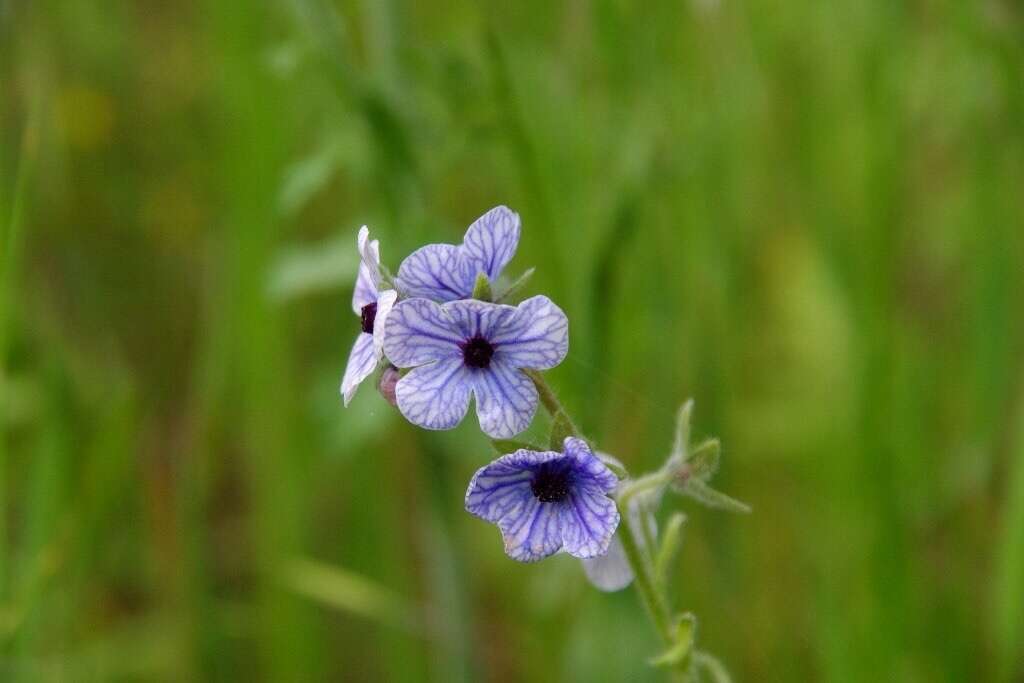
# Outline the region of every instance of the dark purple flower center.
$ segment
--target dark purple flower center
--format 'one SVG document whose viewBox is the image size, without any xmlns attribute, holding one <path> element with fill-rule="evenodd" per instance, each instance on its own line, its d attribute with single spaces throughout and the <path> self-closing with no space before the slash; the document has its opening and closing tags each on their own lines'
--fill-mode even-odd
<svg viewBox="0 0 1024 683">
<path fill-rule="evenodd" d="M 374 324 L 378 306 L 376 302 L 372 302 L 362 307 L 361 312 L 361 327 L 363 332 L 369 334 L 373 334 L 374 330 Z"/>
<path fill-rule="evenodd" d="M 535 497 L 541 502 L 562 502 L 569 496 L 572 480 L 572 473 L 571 468 L 562 463 L 553 463 L 549 462 L 541 465 L 535 472 L 531 484 L 531 489 Z"/>
<path fill-rule="evenodd" d="M 490 365 L 491 359 L 494 353 L 494 349 L 490 342 L 482 337 L 477 336 L 462 344 L 462 348 L 465 364 L 470 367 L 475 368 L 486 368 Z"/>
</svg>

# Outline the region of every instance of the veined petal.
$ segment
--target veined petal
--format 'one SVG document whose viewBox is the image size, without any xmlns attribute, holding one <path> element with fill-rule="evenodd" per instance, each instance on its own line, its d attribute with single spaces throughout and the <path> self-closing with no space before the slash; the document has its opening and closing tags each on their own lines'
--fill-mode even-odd
<svg viewBox="0 0 1024 683">
<path fill-rule="evenodd" d="M 343 377 L 340 389 L 344 402 L 344 406 L 348 405 L 354 395 L 359 384 L 375 370 L 379 356 L 375 353 L 373 336 L 365 333 L 360 333 L 357 338 L 350 353 L 347 366 Z"/>
<path fill-rule="evenodd" d="M 518 561 L 534 562 L 562 549 L 579 558 L 595 557 L 606 552 L 619 522 L 619 516 L 614 502 L 591 479 L 585 472 L 578 470 L 579 460 L 563 454 L 547 451 L 540 452 L 522 449 L 498 459 L 477 471 L 470 483 L 466 496 L 466 510 L 498 526 L 504 539 L 506 553 Z"/>
<path fill-rule="evenodd" d="M 620 534 L 629 532 L 621 522 L 619 528 L 612 538 L 607 551 L 604 555 L 581 560 L 586 576 L 598 589 L 608 592 L 621 590 L 629 585 L 635 577 L 627 558 L 620 538 Z M 658 533 L 656 521 L 653 516 L 642 514 L 639 496 L 633 498 L 629 508 L 628 523 L 636 532 L 636 542 L 643 552 L 647 552 L 647 538 L 657 539 Z M 604 461 L 611 460 L 618 462 L 614 457 L 601 453 L 598 457 Z M 643 527 L 646 523 L 648 533 L 643 533 Z"/>
<path fill-rule="evenodd" d="M 526 504 L 525 498 L 534 498 L 530 486 L 533 475 L 532 468 L 546 461 L 559 458 L 561 454 L 554 452 L 537 452 L 523 449 L 506 455 L 477 470 L 470 482 L 465 499 L 465 506 L 467 511 L 491 523 L 496 523 L 505 517 L 517 515 Z"/>
<path fill-rule="evenodd" d="M 481 429 L 492 438 L 509 438 L 527 429 L 535 414 L 538 406 L 538 395 L 535 385 L 522 371 L 501 361 L 492 361 L 488 368 L 472 371 L 473 384 L 476 401 L 476 409 Z"/>
<path fill-rule="evenodd" d="M 460 247 L 446 244 L 432 244 L 423 247 L 410 254 L 400 265 L 397 277 L 399 286 L 408 297 L 422 297 L 438 302 L 445 302 L 471 297 L 475 277 L 468 274 L 469 270 L 463 259 Z"/>
<path fill-rule="evenodd" d="M 464 418 L 468 410 L 471 386 L 471 381 L 461 358 L 450 358 L 415 368 L 397 382 L 396 397 L 399 410 L 410 422 L 427 429 L 440 430 L 453 428 Z M 391 332 L 385 339 L 385 345 L 391 344 Z M 399 311 L 397 306 L 392 315 Z"/>
<path fill-rule="evenodd" d="M 564 451 L 567 456 L 573 458 L 575 462 L 574 468 L 579 478 L 586 480 L 582 483 L 589 483 L 598 491 L 602 493 L 611 493 L 619 483 L 618 479 L 608 468 L 593 452 L 584 440 L 574 437 L 567 437 L 564 441 Z"/>
<path fill-rule="evenodd" d="M 377 307 L 374 324 L 373 338 L 375 351 L 378 359 L 383 355 L 383 343 L 385 336 L 385 329 L 386 321 L 398 298 L 398 293 L 394 290 L 387 290 L 380 293 L 377 302 Z"/>
<path fill-rule="evenodd" d="M 465 299 L 446 303 L 442 307 L 445 312 L 452 320 L 464 339 L 470 339 L 479 335 L 490 340 L 494 331 L 506 327 L 508 319 L 517 311 L 511 306 L 491 303 L 470 299 Z"/>
<path fill-rule="evenodd" d="M 560 527 L 565 550 L 570 554 L 581 559 L 596 557 L 606 553 L 614 533 L 619 524 L 620 518 L 615 502 L 610 498 L 591 487 L 580 486 L 573 489 L 564 505 L 563 523 Z"/>
<path fill-rule="evenodd" d="M 369 271 L 365 263 L 361 263 L 359 267 L 352 298 L 352 309 L 357 315 L 361 314 L 362 308 L 367 305 L 376 301 L 378 295 L 378 291 L 376 286 L 373 282 Z"/>
<path fill-rule="evenodd" d="M 375 261 L 367 261 L 366 254 L 377 255 L 377 241 L 372 242 L 372 248 L 368 241 L 368 228 L 364 225 L 358 233 L 357 244 L 360 255 L 360 263 L 353 292 L 352 309 L 357 315 L 361 313 L 363 307 L 376 301 L 378 296 L 379 274 L 379 255 Z"/>
<path fill-rule="evenodd" d="M 518 215 L 503 205 L 490 210 L 475 221 L 467 230 L 462 247 L 466 263 L 474 280 L 479 272 L 483 272 L 493 281 L 499 276 L 502 270 L 515 254 L 520 236 L 520 220 Z"/>
<path fill-rule="evenodd" d="M 389 360 L 398 367 L 411 367 L 439 360 L 460 357 L 461 352 L 458 345 L 463 340 L 451 317 L 445 313 L 441 306 L 423 297 L 401 301 L 394 306 L 384 322 L 383 349 Z"/>
<path fill-rule="evenodd" d="M 375 287 L 379 288 L 381 280 L 380 265 L 379 244 L 378 240 L 369 241 L 369 232 L 367 226 L 362 226 L 358 234 L 357 241 L 358 249 L 362 264 L 366 265 L 370 277 Z"/>
<path fill-rule="evenodd" d="M 505 551 L 511 558 L 521 562 L 536 562 L 557 552 L 562 547 L 562 505 L 542 503 L 531 495 L 524 508 L 517 515 L 509 515 L 501 519 L 497 525 L 503 536 Z"/>
<path fill-rule="evenodd" d="M 493 330 L 490 339 L 496 350 L 495 356 L 516 367 L 541 370 L 556 367 L 568 354 L 568 320 L 563 311 L 545 296 L 536 296 L 522 302 L 515 308 L 514 313 L 503 320 L 501 325 Z"/>
</svg>

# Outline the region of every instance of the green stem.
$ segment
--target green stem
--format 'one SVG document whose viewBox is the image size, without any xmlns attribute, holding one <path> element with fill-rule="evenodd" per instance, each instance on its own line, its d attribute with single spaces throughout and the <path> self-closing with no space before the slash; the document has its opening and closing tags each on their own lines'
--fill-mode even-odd
<svg viewBox="0 0 1024 683">
<path fill-rule="evenodd" d="M 673 646 L 676 637 L 674 620 L 667 598 L 654 578 L 651 563 L 638 542 L 637 532 L 629 521 L 628 507 L 632 498 L 641 493 L 667 484 L 669 475 L 663 470 L 640 478 L 624 487 L 618 498 L 621 519 L 619 536 L 627 559 L 634 574 L 637 591 L 660 637 L 666 646 Z M 552 417 L 560 414 L 569 419 L 567 412 L 540 372 L 528 370 L 528 374 L 537 388 L 541 402 Z M 676 674 L 685 677 L 685 668 Z M 575 434 L 580 433 L 570 419 Z M 646 551 L 653 551 L 653 544 Z"/>
<path fill-rule="evenodd" d="M 666 599 L 657 588 L 645 559 L 637 541 L 635 532 L 628 520 L 628 515 L 623 514 L 623 533 L 620 533 L 620 539 L 628 561 L 634 573 L 637 591 L 660 636 L 666 645 L 672 644 L 673 640 L 672 626 Z"/>
<path fill-rule="evenodd" d="M 527 370 L 526 372 L 533 382 L 538 391 L 541 402 L 552 417 L 560 413 L 565 416 L 572 428 L 573 434 L 579 436 L 579 431 L 558 399 L 553 390 L 539 371 L 533 370 Z"/>
</svg>

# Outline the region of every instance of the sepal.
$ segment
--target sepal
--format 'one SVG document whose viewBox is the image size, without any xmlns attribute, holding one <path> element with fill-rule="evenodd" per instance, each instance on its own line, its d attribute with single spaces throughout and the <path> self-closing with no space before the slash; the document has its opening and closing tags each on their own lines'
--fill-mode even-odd
<svg viewBox="0 0 1024 683">
<path fill-rule="evenodd" d="M 485 273 L 481 272 L 477 274 L 472 294 L 472 298 L 480 301 L 489 302 L 493 301 L 493 295 L 491 283 L 488 277 Z"/>
<path fill-rule="evenodd" d="M 522 290 L 532 277 L 535 271 L 533 267 L 526 271 L 507 288 L 502 293 L 495 301 L 499 303 L 510 303 Z"/>
<path fill-rule="evenodd" d="M 709 508 L 743 514 L 751 513 L 751 507 L 744 503 L 712 488 L 706 482 L 695 478 L 687 480 L 682 486 L 672 486 L 675 491 L 696 501 Z"/>
</svg>

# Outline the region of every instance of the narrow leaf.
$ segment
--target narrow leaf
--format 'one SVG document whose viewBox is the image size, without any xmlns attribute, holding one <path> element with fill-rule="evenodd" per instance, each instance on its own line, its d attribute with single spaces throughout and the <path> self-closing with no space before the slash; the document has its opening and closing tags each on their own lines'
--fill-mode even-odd
<svg viewBox="0 0 1024 683">
<path fill-rule="evenodd" d="M 297 593 L 340 610 L 392 626 L 417 632 L 421 626 L 411 603 L 368 578 L 344 569 L 296 557 L 285 566 L 282 578 L 284 584 Z"/>
<path fill-rule="evenodd" d="M 705 441 L 695 448 L 689 458 L 688 463 L 691 469 L 692 476 L 707 482 L 717 471 L 719 465 L 721 448 L 719 440 L 713 438 Z"/>
<path fill-rule="evenodd" d="M 496 300 L 499 303 L 507 303 L 513 300 L 525 286 L 531 278 L 535 271 L 533 267 L 526 271 L 501 294 Z"/>
<path fill-rule="evenodd" d="M 352 286 L 358 271 L 359 259 L 354 245 L 355 241 L 348 233 L 318 243 L 287 248 L 279 255 L 271 270 L 268 285 L 268 294 L 275 302 L 286 302 L 308 295 Z"/>
<path fill-rule="evenodd" d="M 690 479 L 681 487 L 677 490 L 681 493 L 710 508 L 744 514 L 752 512 L 750 506 L 712 488 L 699 479 Z"/>
<path fill-rule="evenodd" d="M 663 585 L 668 572 L 668 568 L 678 551 L 682 537 L 682 530 L 687 518 L 684 513 L 676 512 L 670 517 L 655 558 L 655 571 L 656 581 Z"/>
<path fill-rule="evenodd" d="M 688 399 L 680 408 L 677 415 L 674 440 L 671 453 L 670 458 L 681 462 L 686 460 L 691 430 L 690 426 L 692 411 L 694 403 L 692 399 Z"/>
<path fill-rule="evenodd" d="M 687 613 L 680 617 L 676 625 L 675 632 L 672 644 L 661 654 L 650 660 L 651 666 L 671 668 L 683 663 L 690 654 L 694 644 L 696 627 L 696 618 L 691 614 Z"/>
</svg>

